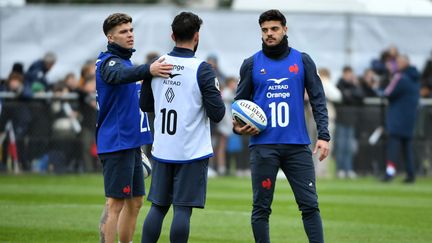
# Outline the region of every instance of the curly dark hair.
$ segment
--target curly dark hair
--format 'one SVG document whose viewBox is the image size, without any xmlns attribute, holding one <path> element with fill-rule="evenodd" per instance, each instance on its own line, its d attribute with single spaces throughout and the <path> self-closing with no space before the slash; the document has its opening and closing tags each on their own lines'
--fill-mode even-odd
<svg viewBox="0 0 432 243">
<path fill-rule="evenodd" d="M 182 12 L 176 16 L 173 21 L 171 25 L 173 33 L 175 37 L 176 41 L 188 41 L 193 39 L 195 33 L 199 31 L 201 26 L 203 22 L 196 14 L 189 12 Z"/>
<path fill-rule="evenodd" d="M 115 27 L 122 24 L 128 23 L 132 23 L 132 17 L 126 14 L 122 13 L 116 13 L 112 14 L 106 18 L 103 24 L 103 30 L 105 35 L 106 35 Z"/>
<path fill-rule="evenodd" d="M 286 19 L 284 15 L 278 10 L 274 9 L 270 10 L 269 10 L 261 14 L 259 18 L 259 25 L 266 21 L 280 21 L 282 26 L 286 26 Z"/>
</svg>

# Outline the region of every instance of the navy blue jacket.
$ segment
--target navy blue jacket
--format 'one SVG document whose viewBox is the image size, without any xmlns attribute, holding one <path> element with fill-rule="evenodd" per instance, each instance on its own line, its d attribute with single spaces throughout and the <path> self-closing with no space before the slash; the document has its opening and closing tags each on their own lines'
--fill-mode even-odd
<svg viewBox="0 0 432 243">
<path fill-rule="evenodd" d="M 390 135 L 394 135 L 409 138 L 413 137 L 414 131 L 417 111 L 420 95 L 420 83 L 419 81 L 420 75 L 415 67 L 408 67 L 408 68 L 396 74 L 385 90 L 385 94 L 388 98 L 389 104 L 387 111 L 386 126 L 387 131 Z"/>
<path fill-rule="evenodd" d="M 146 78 L 152 78 L 150 71 L 150 66 L 147 64 L 136 66 L 131 67 L 123 65 L 123 59 L 127 60 L 131 58 L 132 54 L 135 50 L 133 49 L 125 49 L 114 43 L 112 43 L 107 45 L 108 52 L 112 53 L 114 56 L 108 59 L 103 63 L 100 64 L 101 68 L 101 76 L 104 81 L 110 84 L 120 84 L 131 83 L 135 82 L 140 81 Z"/>
<path fill-rule="evenodd" d="M 304 67 L 305 79 L 305 88 L 308 94 L 310 103 L 312 107 L 314 118 L 317 124 L 318 135 L 318 139 L 322 140 L 329 141 L 330 137 L 328 129 L 328 118 L 325 95 L 322 83 L 317 73 L 316 67 L 313 61 L 308 54 L 302 52 L 302 59 Z M 252 77 L 253 63 L 253 55 L 243 62 L 240 71 L 240 76 L 241 80 L 237 89 L 235 100 L 243 99 L 252 100 L 254 90 Z M 291 48 L 287 48 L 287 51 L 280 58 L 284 58 L 289 55 Z"/>
<path fill-rule="evenodd" d="M 215 74 L 213 70 L 211 65 L 204 61 L 198 68 L 197 77 L 198 83 L 203 99 L 203 104 L 207 114 L 210 120 L 214 122 L 218 122 L 222 120 L 225 114 L 225 106 L 223 101 L 219 90 L 215 86 Z M 151 87 L 151 77 L 146 77 L 143 83 L 141 88 L 140 103 L 140 107 L 142 111 L 147 112 L 154 112 L 154 102 L 153 95 Z M 192 57 L 196 54 L 192 50 L 183 48 L 174 47 L 174 49 L 168 55 L 179 57 Z"/>
<path fill-rule="evenodd" d="M 45 92 L 48 88 L 48 82 L 46 78 L 46 75 L 49 70 L 47 68 L 43 60 L 36 60 L 38 61 L 33 62 L 26 73 L 25 72 L 24 79 L 24 88 L 23 95 L 26 96 L 31 96 L 33 92 L 32 89 L 32 85 L 37 82 L 43 85 Z"/>
</svg>

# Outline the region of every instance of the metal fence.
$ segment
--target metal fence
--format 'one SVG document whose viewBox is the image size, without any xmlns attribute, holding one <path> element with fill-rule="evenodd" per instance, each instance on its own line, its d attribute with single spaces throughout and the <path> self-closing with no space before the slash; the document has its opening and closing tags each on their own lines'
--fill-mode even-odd
<svg viewBox="0 0 432 243">
<path fill-rule="evenodd" d="M 1 112 L 0 119 L 1 145 L 0 169 L 5 170 L 24 171 L 64 173 L 71 172 L 92 172 L 101 169 L 96 159 L 96 149 L 94 141 L 96 118 L 96 110 L 89 104 L 88 99 L 94 97 L 82 97 L 78 94 L 56 95 L 52 93 L 39 94 L 30 99 L 19 98 L 10 93 L 2 93 Z"/>
<path fill-rule="evenodd" d="M 0 93 L 1 103 L 0 126 L 0 149 L 1 153 L 0 160 L 0 169 L 18 172 L 23 171 L 65 173 L 95 172 L 101 169 L 100 164 L 97 160 L 96 149 L 94 138 L 96 118 L 96 110 L 88 104 L 88 99 L 94 99 L 94 97 L 81 97 L 76 94 L 71 94 L 60 96 L 49 93 L 38 95 L 30 99 L 21 99 L 10 93 Z M 373 132 L 384 123 L 386 101 L 378 98 L 365 99 L 364 105 L 346 107 L 358 115 L 355 123 L 357 151 L 354 160 L 354 169 L 361 174 L 377 174 L 384 169 L 386 133 L 375 143 L 370 143 L 370 138 Z M 431 174 L 432 152 L 432 129 L 427 127 L 432 123 L 432 99 L 422 99 L 418 116 L 414 139 L 415 161 L 419 174 Z M 240 160 L 248 161 L 247 145 L 243 147 Z M 344 113 L 339 113 L 338 116 L 344 116 Z"/>
</svg>

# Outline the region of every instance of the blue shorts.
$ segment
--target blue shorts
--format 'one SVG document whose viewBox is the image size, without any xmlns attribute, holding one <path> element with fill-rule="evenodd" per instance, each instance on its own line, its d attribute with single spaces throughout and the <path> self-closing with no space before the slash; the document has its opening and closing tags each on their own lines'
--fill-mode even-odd
<svg viewBox="0 0 432 243">
<path fill-rule="evenodd" d="M 152 180 L 148 197 L 148 200 L 157 205 L 162 206 L 168 206 L 172 204 L 176 206 L 186 206 L 200 208 L 204 208 L 205 204 L 207 184 L 208 162 L 208 158 L 202 160 L 198 160 L 190 163 L 166 163 L 155 161 L 152 172 Z"/>
<path fill-rule="evenodd" d="M 135 149 L 130 149 L 107 153 L 99 154 L 99 157 L 103 165 L 105 196 L 112 198 L 121 198 L 119 199 L 136 197 L 145 195 L 144 179 L 140 148 L 133 148 Z"/>
</svg>

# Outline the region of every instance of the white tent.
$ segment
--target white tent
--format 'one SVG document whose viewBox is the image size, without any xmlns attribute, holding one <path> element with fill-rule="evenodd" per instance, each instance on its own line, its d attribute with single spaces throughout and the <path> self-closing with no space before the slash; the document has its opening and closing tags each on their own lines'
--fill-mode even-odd
<svg viewBox="0 0 432 243">
<path fill-rule="evenodd" d="M 282 11 L 295 12 L 307 12 L 330 13 L 347 13 L 368 14 L 414 16 L 432 16 L 432 1 L 428 0 L 303 0 L 305 1 L 291 0 L 234 0 L 233 5 L 233 9 L 238 10 L 257 10 L 278 9 Z"/>
</svg>

